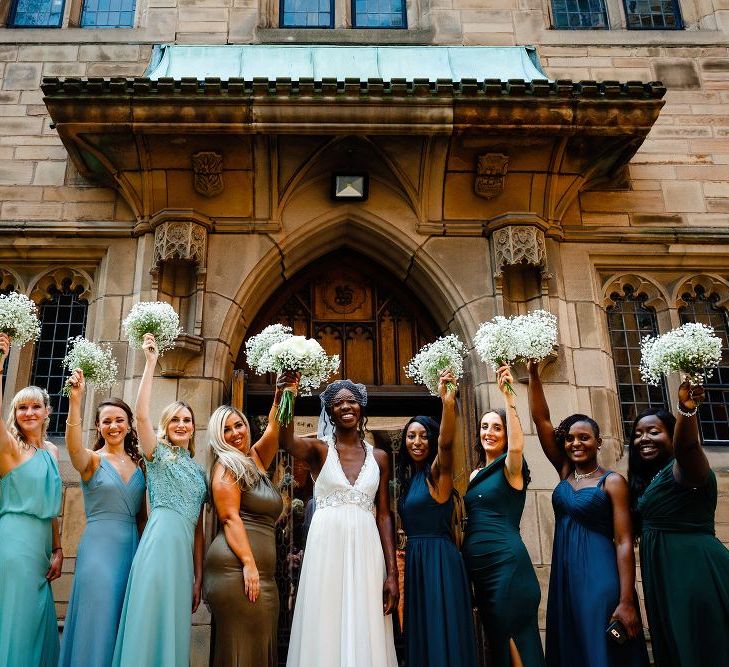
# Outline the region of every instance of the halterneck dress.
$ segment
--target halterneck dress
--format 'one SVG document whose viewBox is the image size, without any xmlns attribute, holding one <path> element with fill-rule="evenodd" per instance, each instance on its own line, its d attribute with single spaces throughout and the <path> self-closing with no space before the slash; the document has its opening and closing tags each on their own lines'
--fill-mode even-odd
<svg viewBox="0 0 729 667">
<path fill-rule="evenodd" d="M 451 522 L 454 506 L 453 497 L 444 503 L 438 503 L 431 495 L 424 470 L 413 477 L 407 494 L 400 504 L 400 514 L 407 538 L 405 577 L 405 618 L 404 629 L 406 638 L 407 664 L 422 667 L 473 667 L 477 665 L 475 638 L 471 605 L 471 590 L 463 560 L 451 537 Z"/>
<path fill-rule="evenodd" d="M 385 560 L 374 514 L 374 501 L 379 485 L 380 471 L 371 445 L 367 444 L 364 463 L 354 485 L 350 484 L 341 466 L 336 448 L 329 438 L 327 457 L 314 485 L 316 508 L 309 530 L 296 602 L 287 662 L 287 667 L 397 667 L 391 616 L 383 614 L 383 584 L 386 577 Z"/>
<path fill-rule="evenodd" d="M 111 665 L 129 573 L 139 540 L 136 519 L 144 499 L 146 484 L 142 471 L 138 467 L 126 484 L 111 462 L 102 455 L 100 463 L 90 479 L 81 482 L 86 516 L 86 526 L 78 548 L 73 586 L 64 628 L 59 667 L 76 667 L 80 665 L 93 665 L 97 667 L 107 667 Z"/>
<path fill-rule="evenodd" d="M 60 514 L 62 486 L 56 459 L 47 449 L 38 449 L 33 456 L 16 467 L 0 479 L 0 664 L 4 667 L 56 667 L 59 653 L 59 636 L 52 590 L 46 576 L 50 563 L 52 544 L 52 519 Z"/>
<path fill-rule="evenodd" d="M 462 551 L 467 570 L 473 584 L 480 615 L 488 639 L 493 667 L 509 667 L 511 663 L 509 643 L 513 639 L 525 667 L 542 667 L 545 663 L 538 626 L 538 609 L 541 596 L 540 588 L 528 553 L 520 535 L 519 526 L 524 507 L 529 476 L 527 463 L 523 463 L 524 489 L 516 490 L 506 480 L 504 468 L 507 454 L 503 454 L 490 464 L 479 471 L 471 481 L 464 499 L 468 517 Z"/>
<path fill-rule="evenodd" d="M 654 658 L 658 667 L 729 667 L 729 551 L 715 536 L 714 520 L 717 502 L 717 484 L 715 472 L 711 471 L 703 485 L 693 489 L 675 482 L 672 460 L 652 481 L 638 502 L 642 523 L 640 550 L 641 571 Z"/>
<path fill-rule="evenodd" d="M 151 512 L 133 561 L 128 581 L 112 665 L 116 667 L 189 667 L 193 574 L 193 551 L 194 533 L 201 507 L 207 496 L 205 473 L 186 450 L 158 443 L 151 460 L 146 463 Z"/>
<path fill-rule="evenodd" d="M 606 635 L 606 630 L 620 599 L 620 586 L 614 537 L 612 503 L 604 488 L 605 479 L 614 472 L 609 471 L 602 476 L 596 486 L 576 490 L 566 478 L 558 484 L 551 497 L 555 515 L 555 529 L 547 609 L 546 662 L 549 667 L 648 667 L 648 654 L 643 635 L 619 645 Z"/>
<path fill-rule="evenodd" d="M 279 608 L 279 596 L 275 578 L 276 566 L 276 548 L 275 523 L 283 510 L 283 499 L 266 475 L 261 475 L 257 483 L 241 493 L 240 512 L 259 574 L 260 592 L 258 599 L 252 604 L 245 593 L 242 564 L 227 543 L 222 527 L 208 549 L 204 567 L 205 598 L 211 608 L 215 624 L 215 640 L 212 667 L 277 667 L 277 628 Z"/>
</svg>

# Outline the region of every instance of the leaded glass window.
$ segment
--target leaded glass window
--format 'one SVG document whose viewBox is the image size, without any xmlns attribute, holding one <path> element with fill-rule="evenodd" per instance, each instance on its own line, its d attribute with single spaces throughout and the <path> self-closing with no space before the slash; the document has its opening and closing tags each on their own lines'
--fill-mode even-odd
<svg viewBox="0 0 729 667">
<path fill-rule="evenodd" d="M 64 0 L 15 0 L 11 8 L 8 23 L 8 27 L 60 27 L 61 25 L 64 7 Z"/>
<path fill-rule="evenodd" d="M 683 24 L 677 0 L 624 0 L 627 28 L 632 29 L 683 29 Z"/>
<path fill-rule="evenodd" d="M 59 436 L 64 433 L 64 422 L 68 413 L 68 399 L 60 395 L 66 376 L 62 367 L 62 361 L 67 352 L 68 339 L 75 336 L 84 335 L 88 305 L 87 301 L 80 299 L 80 295 L 85 289 L 80 286 L 72 291 L 70 287 L 70 281 L 65 281 L 61 289 L 53 287 L 49 288 L 49 297 L 40 304 L 41 335 L 36 343 L 32 371 L 32 383 L 46 389 L 50 395 L 52 410 L 48 435 Z"/>
<path fill-rule="evenodd" d="M 407 27 L 405 0 L 352 0 L 354 27 L 363 28 L 403 29 Z"/>
<path fill-rule="evenodd" d="M 560 29 L 604 29 L 609 28 L 604 0 L 552 0 L 552 8 L 554 27 Z"/>
<path fill-rule="evenodd" d="M 81 27 L 109 28 L 130 27 L 134 27 L 135 7 L 135 0 L 84 0 L 80 23 Z"/>
<path fill-rule="evenodd" d="M 333 28 L 334 14 L 333 0 L 281 0 L 280 11 L 281 21 L 281 27 L 298 28 Z"/>
<path fill-rule="evenodd" d="M 685 305 L 678 310 L 682 323 L 697 322 L 710 326 L 722 341 L 722 360 L 719 367 L 705 384 L 705 400 L 699 407 L 699 418 L 702 437 L 706 444 L 729 445 L 729 323 L 726 309 L 718 307 L 716 303 L 719 297 L 715 294 L 707 295 L 702 285 L 696 285 L 692 293 L 682 294 Z"/>
<path fill-rule="evenodd" d="M 638 413 L 650 407 L 662 407 L 668 404 L 665 383 L 658 387 L 647 385 L 641 378 L 639 369 L 640 359 L 640 341 L 645 336 L 656 336 L 658 331 L 655 311 L 645 305 L 646 294 L 636 294 L 631 286 L 626 285 L 622 294 L 615 293 L 610 296 L 615 304 L 607 309 L 608 326 L 609 330 L 624 432 L 625 438 L 629 437 L 633 421 Z"/>
</svg>

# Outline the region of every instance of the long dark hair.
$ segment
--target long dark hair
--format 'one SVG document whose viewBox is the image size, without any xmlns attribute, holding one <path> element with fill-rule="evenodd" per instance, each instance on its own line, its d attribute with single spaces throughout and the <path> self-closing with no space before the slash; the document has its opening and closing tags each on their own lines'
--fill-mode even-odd
<svg viewBox="0 0 729 667">
<path fill-rule="evenodd" d="M 644 461 L 640 455 L 638 447 L 634 444 L 637 425 L 644 417 L 655 416 L 663 423 L 671 439 L 673 438 L 676 421 L 675 415 L 663 407 L 658 408 L 648 408 L 637 415 L 632 425 L 628 442 L 628 481 L 631 512 L 633 516 L 635 534 L 639 533 L 640 525 L 640 518 L 637 512 L 637 503 L 656 474 L 663 467 L 662 463 Z"/>
<path fill-rule="evenodd" d="M 399 495 L 400 503 L 406 497 L 413 479 L 417 472 L 417 467 L 406 447 L 407 432 L 410 425 L 417 422 L 425 429 L 428 442 L 428 454 L 424 462 L 423 468 L 428 481 L 433 484 L 431 469 L 432 464 L 438 452 L 438 441 L 440 429 L 440 423 L 428 416 L 415 416 L 410 419 L 404 427 L 401 434 L 401 443 L 395 475 L 399 488 Z"/>
<path fill-rule="evenodd" d="M 478 426 L 480 432 L 480 428 L 481 422 L 486 414 L 493 413 L 499 415 L 503 425 L 506 445 L 508 449 L 508 430 L 506 412 L 503 408 L 499 408 L 485 410 L 481 415 Z M 479 436 L 475 445 L 474 446 L 474 450 L 478 464 L 477 467 L 484 467 L 486 462 L 486 456 Z"/>
<path fill-rule="evenodd" d="M 600 439 L 600 429 L 599 425 L 595 420 L 584 414 L 576 413 L 563 419 L 560 423 L 554 430 L 554 437 L 557 445 L 563 452 L 565 449 L 565 442 L 571 428 L 574 424 L 582 422 L 588 423 L 591 427 L 596 439 Z"/>
<path fill-rule="evenodd" d="M 128 419 L 129 429 L 124 439 L 124 449 L 128 456 L 138 465 L 142 459 L 139 449 L 138 435 L 136 430 L 133 425 L 133 414 L 129 405 L 121 399 L 115 398 L 111 398 L 101 402 L 97 407 L 95 418 L 95 423 L 98 429 L 101 411 L 106 407 L 114 407 L 122 409 L 126 414 Z M 104 446 L 105 442 L 99 431 L 98 436 L 93 448 L 94 452 L 100 449 Z"/>
</svg>

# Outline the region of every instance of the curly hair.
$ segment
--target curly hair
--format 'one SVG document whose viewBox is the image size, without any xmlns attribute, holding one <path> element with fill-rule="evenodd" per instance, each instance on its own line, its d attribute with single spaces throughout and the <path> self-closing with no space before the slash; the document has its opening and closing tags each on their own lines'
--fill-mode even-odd
<svg viewBox="0 0 729 667">
<path fill-rule="evenodd" d="M 575 413 L 562 420 L 554 430 L 555 441 L 559 448 L 564 451 L 566 438 L 571 428 L 574 424 L 584 422 L 590 424 L 596 439 L 600 438 L 600 428 L 598 424 L 595 420 L 584 414 L 579 413 Z"/>
<path fill-rule="evenodd" d="M 501 419 L 504 430 L 505 441 L 508 443 L 508 431 L 506 411 L 501 408 L 495 408 L 484 411 L 479 422 L 479 430 L 481 422 L 486 414 L 493 413 L 497 414 Z M 474 445 L 474 450 L 477 461 L 477 467 L 483 467 L 486 462 L 486 457 L 480 437 Z"/>
<path fill-rule="evenodd" d="M 132 461 L 137 464 L 143 461 L 139 448 L 139 442 L 137 432 L 133 425 L 133 414 L 129 405 L 121 399 L 115 398 L 111 398 L 101 402 L 97 407 L 95 418 L 95 424 L 98 430 L 100 416 L 104 407 L 114 407 L 122 409 L 127 415 L 129 429 L 124 439 L 124 449 Z M 99 431 L 98 436 L 93 448 L 94 451 L 101 449 L 106 442 Z"/>
<path fill-rule="evenodd" d="M 425 430 L 429 448 L 427 456 L 424 462 L 424 469 L 427 480 L 432 484 L 433 480 L 431 472 L 431 466 L 438 452 L 438 441 L 440 429 L 440 423 L 428 416 L 415 416 L 410 419 L 403 428 L 401 435 L 401 443 L 395 473 L 395 477 L 399 486 L 399 498 L 401 502 L 405 499 L 413 479 L 417 472 L 416 464 L 412 459 L 406 445 L 407 433 L 412 423 L 419 423 Z"/>
</svg>

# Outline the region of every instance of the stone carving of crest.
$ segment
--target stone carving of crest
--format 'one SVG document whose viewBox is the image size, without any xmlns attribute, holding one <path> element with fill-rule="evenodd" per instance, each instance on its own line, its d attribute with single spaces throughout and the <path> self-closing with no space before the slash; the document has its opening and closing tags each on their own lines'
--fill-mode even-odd
<svg viewBox="0 0 729 667">
<path fill-rule="evenodd" d="M 478 156 L 474 189 L 477 195 L 486 199 L 491 199 L 497 196 L 503 191 L 509 163 L 509 156 L 501 153 L 490 153 Z"/>
<path fill-rule="evenodd" d="M 494 231 L 492 235 L 497 266 L 500 272 L 503 267 L 522 263 L 532 265 L 542 269 L 546 269 L 546 250 L 544 233 L 535 226 L 508 226 Z"/>
<path fill-rule="evenodd" d="M 196 192 L 206 197 L 213 197 L 219 194 L 223 191 L 224 187 L 222 171 L 223 171 L 223 156 L 218 153 L 210 151 L 202 151 L 192 155 L 192 161 L 194 176 L 194 188 Z"/>
</svg>

